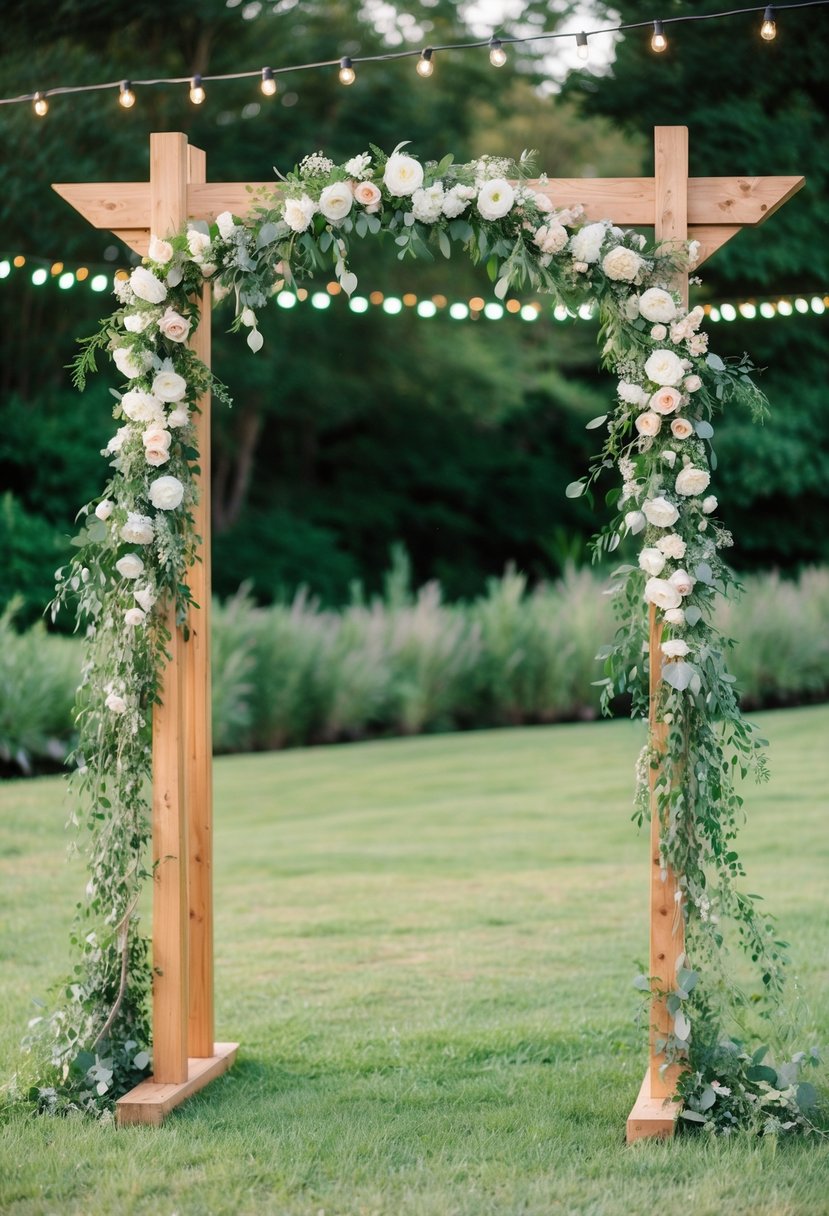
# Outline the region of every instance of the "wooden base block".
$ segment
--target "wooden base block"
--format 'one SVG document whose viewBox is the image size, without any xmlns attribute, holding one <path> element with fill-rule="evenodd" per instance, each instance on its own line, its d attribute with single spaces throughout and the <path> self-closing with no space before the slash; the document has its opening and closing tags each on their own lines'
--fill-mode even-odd
<svg viewBox="0 0 829 1216">
<path fill-rule="evenodd" d="M 676 1120 L 681 1109 L 681 1103 L 670 1099 L 654 1098 L 650 1097 L 650 1074 L 646 1072 L 639 1094 L 627 1120 L 626 1131 L 626 1140 L 629 1144 L 644 1138 L 658 1138 L 667 1139 L 674 1135 Z"/>
<path fill-rule="evenodd" d="M 116 1102 L 116 1122 L 119 1127 L 141 1124 L 160 1126 L 168 1113 L 210 1082 L 230 1069 L 235 1060 L 239 1044 L 235 1043 L 215 1043 L 213 1056 L 203 1058 L 190 1058 L 188 1062 L 188 1080 L 178 1083 L 157 1083 L 151 1078 L 141 1083 Z"/>
</svg>

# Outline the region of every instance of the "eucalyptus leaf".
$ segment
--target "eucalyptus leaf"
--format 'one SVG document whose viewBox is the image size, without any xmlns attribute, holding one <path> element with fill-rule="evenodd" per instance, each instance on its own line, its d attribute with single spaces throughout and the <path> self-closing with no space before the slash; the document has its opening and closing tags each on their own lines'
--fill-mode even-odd
<svg viewBox="0 0 829 1216">
<path fill-rule="evenodd" d="M 686 622 L 691 627 L 695 626 L 700 620 L 702 616 L 702 611 L 697 605 L 690 605 L 684 609 Z"/>
<path fill-rule="evenodd" d="M 567 498 L 574 499 L 583 495 L 587 484 L 582 480 L 578 480 L 568 484 L 565 490 L 565 495 Z"/>
<path fill-rule="evenodd" d="M 713 370 L 721 372 L 726 370 L 726 366 L 723 360 L 717 355 L 713 353 L 708 353 L 706 359 L 707 366 Z"/>
<path fill-rule="evenodd" d="M 603 425 L 607 420 L 607 415 L 606 414 L 594 418 L 586 424 L 585 429 L 590 430 L 597 429 Z"/>
<path fill-rule="evenodd" d="M 689 663 L 681 661 L 672 661 L 664 664 L 662 671 L 662 679 L 677 691 L 684 691 L 689 687 L 695 670 Z"/>
<path fill-rule="evenodd" d="M 714 430 L 708 421 L 704 420 L 700 420 L 695 423 L 695 430 L 698 437 L 705 440 L 713 438 Z"/>
</svg>

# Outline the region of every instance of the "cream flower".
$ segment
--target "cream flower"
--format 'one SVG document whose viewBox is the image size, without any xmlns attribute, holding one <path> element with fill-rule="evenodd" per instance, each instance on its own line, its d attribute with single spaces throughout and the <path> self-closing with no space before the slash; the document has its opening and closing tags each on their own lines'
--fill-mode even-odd
<svg viewBox="0 0 829 1216">
<path fill-rule="evenodd" d="M 661 288 L 651 287 L 639 296 L 639 305 L 640 313 L 646 320 L 656 323 L 667 324 L 674 320 L 677 311 L 675 302 L 670 294 Z"/>
<path fill-rule="evenodd" d="M 105 703 L 105 707 L 114 713 L 119 715 L 125 713 L 127 706 L 125 699 L 119 695 L 111 692 L 106 698 Z"/>
<path fill-rule="evenodd" d="M 554 254 L 559 252 L 567 245 L 568 235 L 564 226 L 555 222 L 550 222 L 537 230 L 533 238 L 534 243 L 544 254 Z"/>
<path fill-rule="evenodd" d="M 627 532 L 633 535 L 637 534 L 645 528 L 647 521 L 645 516 L 641 510 L 635 510 L 626 513 L 624 517 L 624 522 Z"/>
<path fill-rule="evenodd" d="M 605 239 L 607 231 L 606 225 L 602 222 L 587 225 L 574 234 L 570 241 L 569 249 L 575 262 L 580 263 L 592 264 L 598 261 L 602 245 Z"/>
<path fill-rule="evenodd" d="M 149 587 L 145 587 L 134 591 L 134 598 L 137 603 L 144 613 L 149 614 L 156 601 L 157 597 Z"/>
<path fill-rule="evenodd" d="M 132 428 L 126 425 L 119 428 L 114 436 L 111 437 L 107 445 L 102 451 L 102 455 L 115 455 L 120 452 L 126 439 L 132 434 Z"/>
<path fill-rule="evenodd" d="M 655 341 L 663 341 L 667 336 L 667 327 L 663 324 L 656 324 L 652 326 L 650 333 L 651 338 Z"/>
<path fill-rule="evenodd" d="M 165 448 L 161 448 L 145 447 L 145 459 L 148 465 L 152 467 L 159 467 L 168 462 L 170 458 L 169 450 Z"/>
<path fill-rule="evenodd" d="M 640 435 L 647 437 L 653 437 L 658 433 L 661 427 L 661 419 L 658 414 L 651 411 L 647 411 L 638 415 L 635 420 L 635 426 Z"/>
<path fill-rule="evenodd" d="M 693 425 L 685 418 L 679 417 L 672 420 L 671 425 L 671 430 L 674 437 L 681 440 L 689 438 L 693 433 Z"/>
<path fill-rule="evenodd" d="M 154 314 L 148 310 L 125 314 L 123 320 L 124 328 L 131 333 L 139 333 L 144 331 L 154 320 Z"/>
<path fill-rule="evenodd" d="M 706 514 L 711 514 L 717 510 L 718 504 L 717 498 L 713 495 L 709 495 L 702 501 L 702 511 Z"/>
<path fill-rule="evenodd" d="M 698 468 L 692 465 L 687 465 L 677 476 L 675 486 L 677 493 L 687 497 L 701 494 L 710 484 L 710 473 L 706 470 Z"/>
<path fill-rule="evenodd" d="M 614 281 L 633 282 L 639 274 L 644 264 L 639 254 L 623 245 L 619 245 L 607 253 L 602 262 L 602 268 L 607 277 Z"/>
<path fill-rule="evenodd" d="M 513 188 L 505 178 L 493 178 L 483 184 L 478 192 L 477 201 L 477 209 L 486 220 L 496 220 L 506 215 L 514 205 L 515 197 Z"/>
<path fill-rule="evenodd" d="M 203 262 L 205 255 L 211 244 L 211 239 L 209 235 L 195 228 L 188 228 L 187 235 L 188 247 L 195 262 Z"/>
<path fill-rule="evenodd" d="M 646 500 L 643 504 L 642 509 L 649 523 L 655 526 L 666 528 L 673 526 L 679 517 L 679 513 L 676 507 L 663 496 L 659 496 L 655 498 Z"/>
<path fill-rule="evenodd" d="M 146 619 L 146 614 L 140 608 L 134 607 L 127 610 L 124 614 L 124 621 L 127 626 L 133 627 L 144 626 Z"/>
<path fill-rule="evenodd" d="M 129 512 L 125 523 L 121 529 L 121 537 L 126 543 L 143 544 L 151 544 L 154 537 L 154 530 L 151 518 L 140 513 Z"/>
<path fill-rule="evenodd" d="M 219 233 L 223 240 L 229 240 L 233 237 L 236 226 L 234 221 L 234 217 L 230 211 L 225 211 L 216 216 L 216 221 Z"/>
<path fill-rule="evenodd" d="M 151 260 L 158 263 L 168 263 L 173 257 L 173 247 L 171 243 L 152 234 L 149 244 L 148 255 Z"/>
<path fill-rule="evenodd" d="M 163 402 L 170 403 L 181 401 L 186 394 L 187 384 L 183 377 L 174 371 L 170 362 L 166 361 L 154 378 L 152 386 L 152 393 Z"/>
<path fill-rule="evenodd" d="M 658 385 L 665 386 L 675 386 L 684 378 L 685 369 L 682 362 L 675 353 L 667 349 L 657 349 L 650 356 L 645 364 L 645 373 L 650 380 Z"/>
<path fill-rule="evenodd" d="M 104 499 L 96 505 L 95 514 L 98 519 L 102 521 L 108 520 L 112 514 L 114 507 L 112 500 Z"/>
<path fill-rule="evenodd" d="M 185 342 L 190 334 L 191 322 L 183 317 L 172 308 L 168 308 L 158 322 L 159 330 L 165 337 L 174 342 L 179 343 Z"/>
<path fill-rule="evenodd" d="M 679 592 L 671 582 L 657 577 L 651 577 L 646 581 L 644 596 L 645 600 L 664 610 L 676 609 L 681 604 L 681 597 Z"/>
<path fill-rule="evenodd" d="M 167 425 L 172 428 L 176 428 L 185 426 L 190 422 L 189 410 L 184 406 L 178 405 L 167 417 Z"/>
<path fill-rule="evenodd" d="M 702 381 L 699 375 L 693 374 L 685 377 L 683 381 L 683 387 L 687 392 L 692 393 L 698 391 L 702 386 Z"/>
<path fill-rule="evenodd" d="M 354 184 L 353 190 L 354 196 L 357 202 L 369 213 L 374 213 L 379 210 L 382 196 L 379 187 L 371 182 L 365 181 Z"/>
<path fill-rule="evenodd" d="M 670 659 L 683 658 L 690 653 L 690 648 L 684 640 L 680 639 L 672 639 L 661 643 L 661 649 L 663 656 Z M 680 611 L 676 609 L 672 611 Z"/>
<path fill-rule="evenodd" d="M 554 208 L 552 201 L 547 195 L 537 192 L 532 195 L 532 199 L 538 211 L 543 214 L 549 214 Z"/>
<path fill-rule="evenodd" d="M 670 576 L 669 582 L 677 591 L 682 596 L 686 596 L 691 593 L 695 585 L 695 581 L 684 569 L 679 569 Z"/>
<path fill-rule="evenodd" d="M 347 161 L 343 166 L 346 173 L 351 177 L 356 179 L 360 179 L 364 177 L 370 165 L 372 157 L 370 153 L 366 152 L 354 157 Z"/>
<path fill-rule="evenodd" d="M 128 379 L 135 379 L 143 375 L 149 366 L 151 358 L 148 352 L 140 351 L 133 351 L 125 347 L 118 347 L 112 353 L 113 362 L 124 377 Z"/>
<path fill-rule="evenodd" d="M 464 212 L 477 194 L 473 186 L 456 185 L 444 194 L 442 206 L 443 214 L 448 218 L 455 218 Z"/>
<path fill-rule="evenodd" d="M 416 220 L 423 223 L 434 223 L 441 217 L 444 194 L 442 185 L 438 182 L 430 187 L 417 189 L 412 196 L 412 212 Z"/>
<path fill-rule="evenodd" d="M 681 608 L 675 608 L 665 611 L 664 615 L 664 619 L 666 623 L 674 627 L 683 627 L 686 622 L 685 611 Z"/>
<path fill-rule="evenodd" d="M 164 284 L 153 272 L 142 266 L 133 268 L 129 282 L 134 295 L 152 304 L 159 304 L 167 297 L 167 289 Z"/>
<path fill-rule="evenodd" d="M 636 384 L 624 381 L 620 381 L 617 387 L 617 391 L 618 395 L 623 402 L 636 406 L 642 406 L 649 400 L 648 394 L 642 387 Z"/>
<path fill-rule="evenodd" d="M 667 415 L 676 411 L 682 403 L 682 395 L 675 388 L 666 386 L 660 389 L 650 397 L 649 404 L 650 408 L 656 412 L 663 415 Z"/>
<path fill-rule="evenodd" d="M 125 578 L 132 579 L 139 577 L 143 573 L 144 567 L 144 562 L 137 554 L 129 553 L 116 561 L 115 566 L 116 570 Z"/>
<path fill-rule="evenodd" d="M 670 533 L 658 539 L 655 546 L 666 556 L 675 560 L 680 560 L 684 557 L 686 550 L 686 543 L 677 533 Z"/>
<path fill-rule="evenodd" d="M 666 563 L 666 557 L 656 548 L 650 547 L 646 547 L 639 552 L 638 563 L 640 568 L 650 575 L 657 576 L 662 572 Z"/>
<path fill-rule="evenodd" d="M 672 469 L 676 463 L 677 453 L 672 449 L 664 449 L 661 453 L 661 459 Z"/>
<path fill-rule="evenodd" d="M 183 501 L 184 487 L 181 481 L 173 476 L 164 476 L 154 480 L 149 487 L 149 497 L 153 506 L 160 510 L 175 510 Z"/>
<path fill-rule="evenodd" d="M 120 404 L 124 415 L 133 422 L 158 423 L 163 419 L 163 409 L 159 399 L 146 391 L 133 389 L 128 391 L 122 396 Z"/>
<path fill-rule="evenodd" d="M 392 196 L 399 197 L 409 196 L 422 186 L 424 175 L 423 167 L 418 161 L 411 157 L 400 153 L 394 153 L 388 159 L 385 166 L 383 180 L 388 191 Z"/>
<path fill-rule="evenodd" d="M 299 198 L 287 198 L 283 207 L 283 219 L 294 232 L 304 232 L 310 224 L 317 209 L 317 205 L 306 193 Z"/>
<path fill-rule="evenodd" d="M 351 210 L 353 203 L 354 195 L 348 182 L 335 182 L 322 190 L 319 201 L 319 210 L 326 219 L 336 223 L 345 218 Z"/>
</svg>

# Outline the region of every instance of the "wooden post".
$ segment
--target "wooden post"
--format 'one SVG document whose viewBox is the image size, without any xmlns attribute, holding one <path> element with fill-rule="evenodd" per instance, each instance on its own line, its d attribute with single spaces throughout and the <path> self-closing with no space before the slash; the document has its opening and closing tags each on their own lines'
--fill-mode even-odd
<svg viewBox="0 0 829 1216">
<path fill-rule="evenodd" d="M 212 750 L 210 648 L 211 610 L 211 400 L 209 392 L 199 402 L 199 412 L 194 418 L 200 461 L 199 500 L 194 510 L 195 528 L 200 538 L 196 563 L 187 576 L 195 605 L 190 614 L 190 637 L 185 646 L 184 705 L 189 836 L 189 905 L 190 927 L 189 956 L 189 1033 L 190 1055 L 199 1058 L 212 1057 L 214 1048 L 212 853 Z M 200 298 L 201 321 L 190 341 L 191 348 L 208 367 L 211 362 L 211 288 L 206 283 Z M 188 178 L 190 183 L 206 182 L 206 155 L 201 149 L 188 147 Z"/>
</svg>

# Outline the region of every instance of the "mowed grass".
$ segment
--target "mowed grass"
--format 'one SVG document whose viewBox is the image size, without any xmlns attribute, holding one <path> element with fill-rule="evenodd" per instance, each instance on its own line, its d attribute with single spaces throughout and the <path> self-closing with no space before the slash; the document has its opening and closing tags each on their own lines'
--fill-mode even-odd
<svg viewBox="0 0 829 1216">
<path fill-rule="evenodd" d="M 647 951 L 647 842 L 630 823 L 633 765 L 642 736 L 637 725 L 620 722 L 444 736 L 224 759 L 216 762 L 216 876 L 217 1033 L 242 1044 L 236 1068 L 180 1109 L 160 1130 L 106 1128 L 87 1121 L 38 1119 L 13 1110 L 0 1129 L 0 1211 L 4 1213 L 317 1216 L 473 1216 L 576 1213 L 619 1216 L 681 1211 L 700 1216 L 815 1216 L 829 1212 L 828 1143 L 688 1138 L 625 1147 L 624 1124 L 645 1068 L 644 1034 L 635 1027 L 632 975 Z M 798 976 L 800 1043 L 829 1041 L 827 997 L 827 816 L 829 708 L 758 715 L 771 741 L 772 783 L 748 789 L 749 822 L 742 839 L 751 890 L 765 892 L 789 941 Z M 0 790 L 0 944 L 4 981 L 0 1006 L 0 1069 L 11 1074 L 32 1001 L 65 971 L 70 914 L 84 882 L 81 864 L 65 864 L 63 789 L 57 779 L 8 784 Z"/>
</svg>

